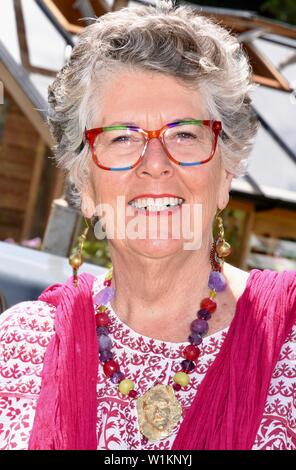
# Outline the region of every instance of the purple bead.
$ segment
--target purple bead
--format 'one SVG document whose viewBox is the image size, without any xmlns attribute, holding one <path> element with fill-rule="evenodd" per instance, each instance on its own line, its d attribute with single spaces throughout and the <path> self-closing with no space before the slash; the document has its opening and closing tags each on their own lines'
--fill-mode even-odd
<svg viewBox="0 0 296 470">
<path fill-rule="evenodd" d="M 192 332 L 190 336 L 189 335 L 188 339 L 191 344 L 198 345 L 202 343 L 202 337 L 199 333 L 193 332 Z"/>
<path fill-rule="evenodd" d="M 111 377 L 111 381 L 113 384 L 117 384 L 122 380 L 124 379 L 124 374 L 120 371 L 113 373 Z"/>
<path fill-rule="evenodd" d="M 181 363 L 182 370 L 183 369 L 186 373 L 188 370 L 188 372 L 192 371 L 195 367 L 195 363 L 192 361 L 187 360 L 183 360 Z"/>
<path fill-rule="evenodd" d="M 99 351 L 101 352 L 107 350 L 111 350 L 112 346 L 112 342 L 109 336 L 104 335 L 100 335 L 98 338 L 99 346 Z"/>
<path fill-rule="evenodd" d="M 211 318 L 211 314 L 205 309 L 200 309 L 197 313 L 198 318 L 204 320 L 209 320 Z"/>
<path fill-rule="evenodd" d="M 107 304 L 114 296 L 115 292 L 115 289 L 111 287 L 104 287 L 95 297 L 95 304 L 98 305 L 98 306 Z"/>
<path fill-rule="evenodd" d="M 224 291 L 227 285 L 225 278 L 223 275 L 223 274 L 218 271 L 212 271 L 210 274 L 209 279 L 208 286 L 211 290 L 215 290 L 216 292 L 220 292 Z"/>
<path fill-rule="evenodd" d="M 112 359 L 114 355 L 113 354 L 112 352 L 108 350 L 106 350 L 102 351 L 99 355 L 99 360 L 102 362 L 108 361 L 108 360 Z"/>
<path fill-rule="evenodd" d="M 201 319 L 197 319 L 193 321 L 190 326 L 192 332 L 199 333 L 200 335 L 205 334 L 208 330 L 208 324 L 206 320 Z"/>
<path fill-rule="evenodd" d="M 107 327 L 97 327 L 96 330 L 98 336 L 103 335 L 108 335 L 109 333 L 109 331 Z"/>
</svg>

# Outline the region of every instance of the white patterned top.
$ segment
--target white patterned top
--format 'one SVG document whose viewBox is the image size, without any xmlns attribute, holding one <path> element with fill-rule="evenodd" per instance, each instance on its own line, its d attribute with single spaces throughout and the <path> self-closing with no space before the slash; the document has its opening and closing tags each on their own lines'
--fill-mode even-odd
<svg viewBox="0 0 296 470">
<path fill-rule="evenodd" d="M 0 450 L 27 450 L 40 389 L 44 354 L 53 333 L 55 307 L 41 301 L 21 302 L 0 315 Z M 171 448 L 182 420 L 188 409 L 207 370 L 216 357 L 227 334 L 227 328 L 204 338 L 200 346 L 201 352 L 196 370 L 190 374 L 190 385 L 176 394 L 183 408 L 183 416 L 175 427 L 173 434 L 165 439 L 144 444 L 139 431 L 135 399 L 123 397 L 111 380 L 104 375 L 102 365 L 99 364 L 97 379 L 97 423 L 98 449 L 146 449 L 163 450 Z M 180 370 L 181 353 L 187 343 L 174 343 L 150 338 L 137 333 L 121 321 L 109 304 L 111 321 L 110 333 L 116 360 L 120 363 L 120 368 L 136 385 L 138 392 L 142 395 L 157 382 L 172 385 L 174 373 Z M 252 450 L 277 450 L 281 449 L 296 450 L 296 327 L 295 325 L 282 347 L 279 359 L 274 370 L 262 419 Z M 93 295 L 103 288 L 104 274 L 95 280 L 93 287 Z"/>
</svg>

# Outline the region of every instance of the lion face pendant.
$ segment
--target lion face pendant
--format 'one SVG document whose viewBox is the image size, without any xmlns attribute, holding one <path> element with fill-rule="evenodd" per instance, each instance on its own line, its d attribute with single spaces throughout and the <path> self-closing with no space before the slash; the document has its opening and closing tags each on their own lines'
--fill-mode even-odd
<svg viewBox="0 0 296 470">
<path fill-rule="evenodd" d="M 137 399 L 137 409 L 140 431 L 149 441 L 154 441 L 168 437 L 172 432 L 182 415 L 182 409 L 181 405 L 175 396 L 173 388 L 167 385 L 158 384 L 150 389 L 142 396 Z"/>
</svg>

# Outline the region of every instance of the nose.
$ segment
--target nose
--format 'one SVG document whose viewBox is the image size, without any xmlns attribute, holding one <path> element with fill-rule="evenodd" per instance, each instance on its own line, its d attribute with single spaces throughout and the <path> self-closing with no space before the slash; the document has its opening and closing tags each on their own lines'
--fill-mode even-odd
<svg viewBox="0 0 296 470">
<path fill-rule="evenodd" d="M 154 178 L 163 177 L 171 177 L 174 172 L 173 163 L 169 159 L 160 139 L 156 137 L 151 137 L 147 145 L 146 150 L 140 163 L 136 169 L 137 174 L 142 177 L 147 175 Z"/>
</svg>

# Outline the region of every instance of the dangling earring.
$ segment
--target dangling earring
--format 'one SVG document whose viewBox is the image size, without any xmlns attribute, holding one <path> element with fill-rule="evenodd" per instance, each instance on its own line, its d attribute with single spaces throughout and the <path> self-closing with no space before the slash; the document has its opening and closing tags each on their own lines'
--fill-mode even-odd
<svg viewBox="0 0 296 470">
<path fill-rule="evenodd" d="M 222 211 L 217 211 L 216 217 L 218 224 L 218 229 L 219 231 L 213 243 L 210 256 L 211 263 L 214 270 L 221 271 L 224 263 L 224 258 L 230 255 L 232 250 L 230 244 L 225 240 L 224 235 L 224 231 L 223 220 L 220 215 Z"/>
<path fill-rule="evenodd" d="M 76 288 L 78 285 L 78 270 L 83 263 L 82 251 L 84 242 L 85 242 L 87 234 L 89 230 L 89 225 L 86 219 L 84 219 L 87 226 L 86 227 L 83 231 L 83 232 L 78 238 L 78 242 L 77 246 L 73 249 L 71 256 L 70 254 L 69 263 L 73 270 L 73 284 Z"/>
</svg>

